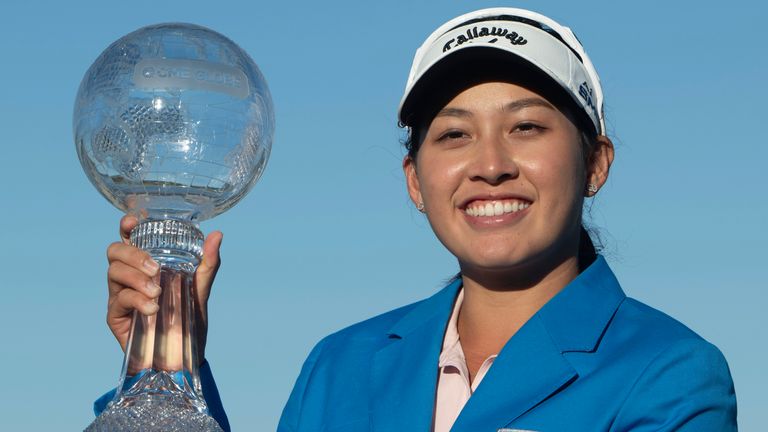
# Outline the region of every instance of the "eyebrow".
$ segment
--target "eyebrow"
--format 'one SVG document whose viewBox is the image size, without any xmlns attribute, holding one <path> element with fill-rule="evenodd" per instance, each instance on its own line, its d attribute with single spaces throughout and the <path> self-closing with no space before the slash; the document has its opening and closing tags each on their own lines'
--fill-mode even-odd
<svg viewBox="0 0 768 432">
<path fill-rule="evenodd" d="M 531 107 L 542 107 L 555 110 L 554 106 L 545 100 L 540 98 L 533 97 L 531 98 L 526 98 L 513 101 L 506 104 L 502 107 L 502 111 L 507 112 L 512 112 Z M 434 117 L 450 116 L 466 118 L 474 116 L 472 112 L 463 108 L 447 107 L 440 110 Z"/>
<path fill-rule="evenodd" d="M 538 106 L 554 110 L 556 109 L 550 103 L 543 99 L 534 97 L 535 98 L 530 98 L 520 99 L 509 103 L 505 105 L 502 109 L 504 111 L 517 111 L 525 108 Z"/>
<path fill-rule="evenodd" d="M 436 117 L 449 116 L 466 118 L 474 116 L 472 112 L 461 108 L 455 108 L 447 107 L 440 110 L 435 116 Z"/>
</svg>

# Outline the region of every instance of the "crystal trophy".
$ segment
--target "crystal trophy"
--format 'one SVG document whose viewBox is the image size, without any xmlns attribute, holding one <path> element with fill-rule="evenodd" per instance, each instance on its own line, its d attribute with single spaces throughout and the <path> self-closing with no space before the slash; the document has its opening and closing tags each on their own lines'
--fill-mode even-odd
<svg viewBox="0 0 768 432">
<path fill-rule="evenodd" d="M 202 394 L 195 327 L 197 305 L 193 293 L 193 275 L 202 257 L 203 235 L 197 224 L 229 209 L 249 192 L 263 172 L 271 150 L 274 122 L 271 97 L 264 77 L 248 54 L 225 36 L 198 25 L 170 23 L 145 27 L 123 37 L 109 46 L 88 69 L 79 87 L 73 117 L 74 139 L 81 166 L 97 190 L 116 207 L 139 218 L 139 223 L 129 236 L 132 244 L 148 252 L 160 265 L 159 284 L 162 289 L 158 313 L 148 317 L 135 312 L 115 397 L 86 431 L 222 431 L 211 415 Z"/>
</svg>

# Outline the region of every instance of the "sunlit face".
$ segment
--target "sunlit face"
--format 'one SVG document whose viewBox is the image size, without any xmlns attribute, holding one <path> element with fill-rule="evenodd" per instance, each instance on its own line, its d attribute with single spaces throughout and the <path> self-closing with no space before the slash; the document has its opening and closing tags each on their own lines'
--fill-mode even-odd
<svg viewBox="0 0 768 432">
<path fill-rule="evenodd" d="M 404 165 L 410 195 L 415 203 L 423 202 L 428 219 L 438 238 L 459 260 L 462 271 L 530 269 L 575 254 L 577 250 L 583 198 L 588 180 L 577 128 L 569 118 L 536 92 L 513 84 L 494 82 L 477 85 L 460 93 L 445 106 L 428 125 L 415 162 L 406 158 Z"/>
</svg>

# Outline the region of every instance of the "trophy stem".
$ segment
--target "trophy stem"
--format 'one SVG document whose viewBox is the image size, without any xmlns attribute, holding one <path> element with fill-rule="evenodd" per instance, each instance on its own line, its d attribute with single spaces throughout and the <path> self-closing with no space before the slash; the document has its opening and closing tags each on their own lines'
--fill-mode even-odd
<svg viewBox="0 0 768 432">
<path fill-rule="evenodd" d="M 131 233 L 131 243 L 149 253 L 161 266 L 155 281 L 163 289 L 158 299 L 159 312 L 151 317 L 134 312 L 132 327 L 127 346 L 121 375 L 115 397 L 87 431 L 222 431 L 210 414 L 201 391 L 195 322 L 197 306 L 194 295 L 194 273 L 202 258 L 203 234 L 193 223 L 173 220 L 149 220 L 139 224 Z"/>
</svg>

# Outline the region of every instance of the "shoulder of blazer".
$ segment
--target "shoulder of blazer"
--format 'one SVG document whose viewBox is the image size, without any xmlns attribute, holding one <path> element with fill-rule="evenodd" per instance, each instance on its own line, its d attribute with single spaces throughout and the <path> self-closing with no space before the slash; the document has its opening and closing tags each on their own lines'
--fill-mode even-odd
<svg viewBox="0 0 768 432">
<path fill-rule="evenodd" d="M 434 315 L 450 313 L 457 294 L 461 286 L 461 278 L 453 278 L 447 285 L 430 297 L 384 313 L 347 327 L 332 334 L 323 339 L 325 347 L 324 351 L 329 354 L 349 346 L 369 345 L 371 349 L 375 350 L 387 344 L 390 340 L 399 338 L 430 320 Z"/>
</svg>

